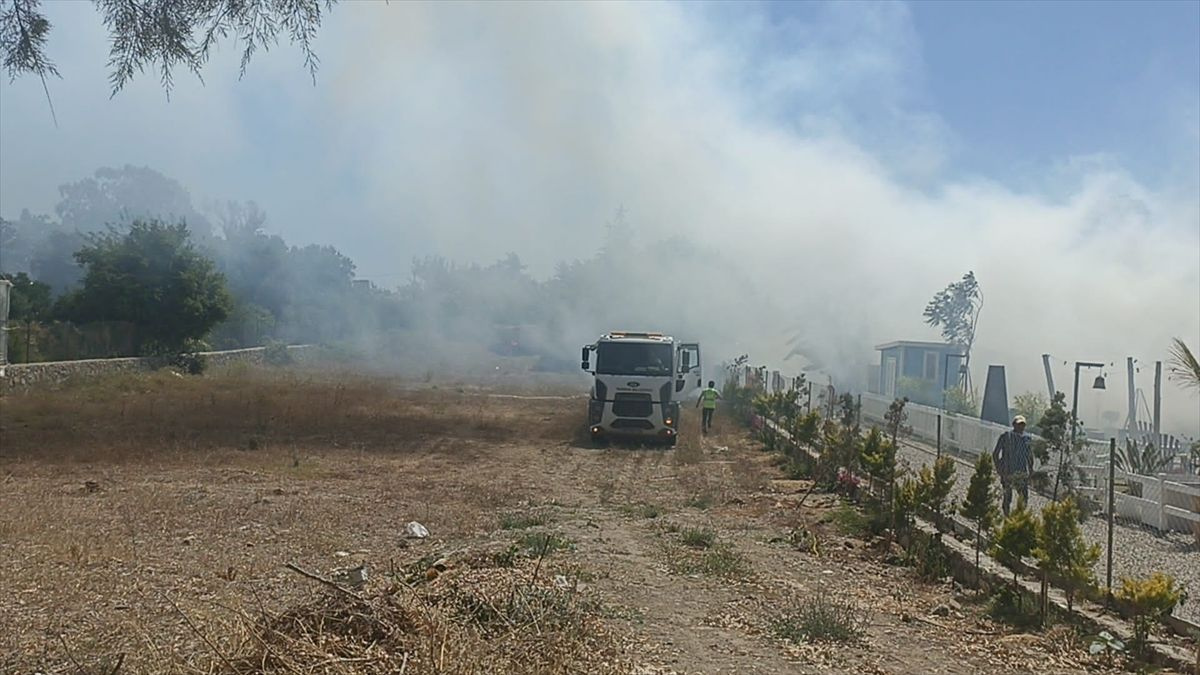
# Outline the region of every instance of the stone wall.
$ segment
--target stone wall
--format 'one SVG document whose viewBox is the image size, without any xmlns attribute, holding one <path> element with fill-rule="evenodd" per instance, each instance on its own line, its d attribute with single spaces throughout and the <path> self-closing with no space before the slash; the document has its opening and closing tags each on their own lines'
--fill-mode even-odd
<svg viewBox="0 0 1200 675">
<path fill-rule="evenodd" d="M 151 371 L 166 365 L 168 360 L 161 357 L 134 357 L 124 358 L 77 360 L 0 366 L 0 393 L 10 393 L 57 387 L 70 380 L 92 378 L 118 374 Z M 252 348 L 201 353 L 207 360 L 208 367 L 219 367 L 238 363 L 263 364 L 264 347 Z M 311 345 L 295 345 L 287 348 L 296 360 L 303 360 L 314 352 Z"/>
</svg>

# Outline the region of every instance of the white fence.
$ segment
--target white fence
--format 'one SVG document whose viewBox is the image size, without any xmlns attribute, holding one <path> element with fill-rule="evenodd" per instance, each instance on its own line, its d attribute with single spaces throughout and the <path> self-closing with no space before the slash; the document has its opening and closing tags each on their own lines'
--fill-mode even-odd
<svg viewBox="0 0 1200 675">
<path fill-rule="evenodd" d="M 1144 476 L 1117 470 L 1116 478 L 1117 485 L 1138 486 L 1130 492 L 1140 492 L 1140 496 L 1117 491 L 1114 498 L 1114 515 L 1161 530 L 1175 530 L 1192 533 L 1200 526 L 1200 485 L 1189 485 L 1171 479 L 1170 475 Z M 942 447 L 956 454 L 972 458 L 991 451 L 998 437 L 1008 427 L 909 402 L 905 408 L 907 415 L 906 423 L 914 437 L 929 443 L 937 442 L 937 416 L 941 415 L 942 430 L 941 437 Z M 1079 490 L 1100 502 L 1102 512 L 1107 512 L 1108 466 L 1088 465 L 1076 467 L 1089 479 Z M 864 392 L 861 396 L 863 418 L 881 423 L 893 399 Z M 1108 444 L 1090 440 L 1086 457 L 1090 461 L 1108 456 Z"/>
</svg>

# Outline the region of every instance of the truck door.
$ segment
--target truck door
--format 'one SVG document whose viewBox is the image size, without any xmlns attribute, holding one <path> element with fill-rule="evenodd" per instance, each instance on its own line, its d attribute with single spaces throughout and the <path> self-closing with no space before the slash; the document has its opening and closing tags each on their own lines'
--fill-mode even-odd
<svg viewBox="0 0 1200 675">
<path fill-rule="evenodd" d="M 679 365 L 676 382 L 676 392 L 690 391 L 692 387 L 699 388 L 703 387 L 700 354 L 700 345 L 696 343 L 680 343 L 677 348 Z"/>
</svg>

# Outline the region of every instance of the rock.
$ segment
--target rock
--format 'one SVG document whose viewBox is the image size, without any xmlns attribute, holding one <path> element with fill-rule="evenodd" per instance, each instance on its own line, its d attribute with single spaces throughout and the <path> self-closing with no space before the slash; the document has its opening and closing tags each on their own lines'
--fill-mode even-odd
<svg viewBox="0 0 1200 675">
<path fill-rule="evenodd" d="M 423 539 L 429 537 L 429 530 L 423 525 L 416 521 L 410 521 L 405 528 L 405 537 Z"/>
<path fill-rule="evenodd" d="M 951 609 L 949 605 L 945 604 L 939 604 L 932 609 L 930 613 L 931 615 L 945 617 L 950 615 Z"/>
</svg>

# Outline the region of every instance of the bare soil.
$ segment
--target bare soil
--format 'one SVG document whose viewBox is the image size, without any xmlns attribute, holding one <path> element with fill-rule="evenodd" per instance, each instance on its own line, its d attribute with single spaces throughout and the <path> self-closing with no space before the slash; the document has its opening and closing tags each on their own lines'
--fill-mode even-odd
<svg viewBox="0 0 1200 675">
<path fill-rule="evenodd" d="M 844 506 L 832 495 L 814 494 L 797 508 L 808 483 L 785 480 L 744 429 L 718 414 L 713 435 L 700 437 L 697 414 L 687 414 L 678 448 L 590 447 L 582 441 L 584 400 L 560 388 L 413 384 L 386 378 L 323 374 L 282 374 L 244 370 L 195 379 L 166 374 L 114 380 L 0 400 L 0 673 L 324 672 L 963 673 L 1081 672 L 1103 668 L 1072 627 L 1027 634 L 991 622 L 970 591 L 919 581 L 908 568 L 883 564 L 879 544 L 845 535 L 833 515 Z M 849 642 L 792 641 L 776 630 L 781 616 L 819 597 L 848 604 L 865 632 Z M 284 567 L 288 562 L 327 580 L 362 564 L 369 574 L 365 585 L 337 590 Z M 429 539 L 406 538 L 409 520 L 427 526 Z"/>
</svg>

